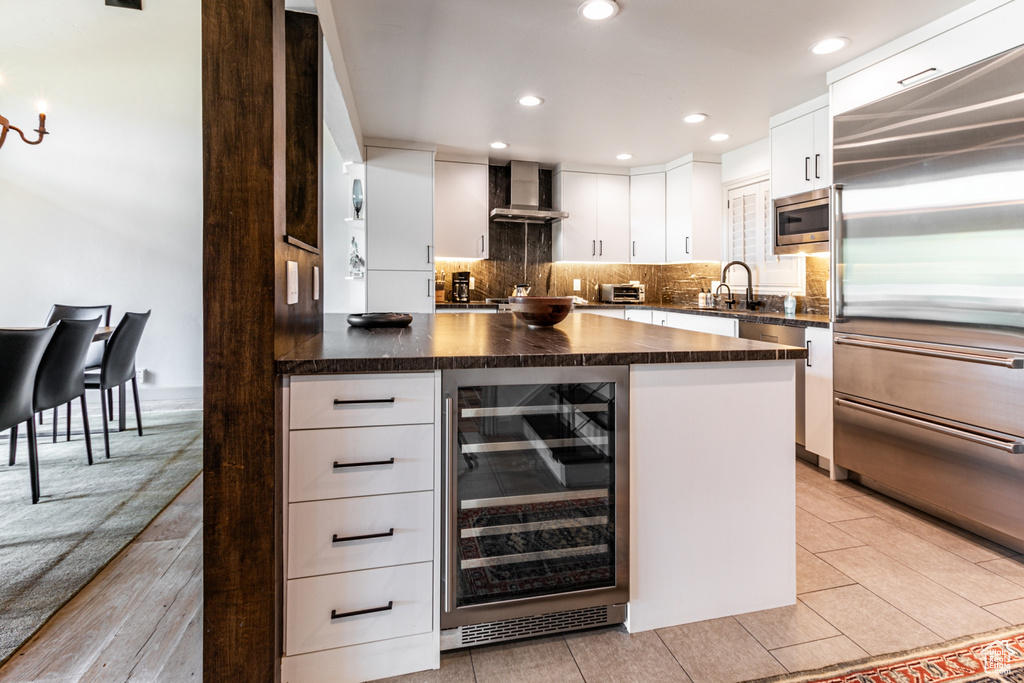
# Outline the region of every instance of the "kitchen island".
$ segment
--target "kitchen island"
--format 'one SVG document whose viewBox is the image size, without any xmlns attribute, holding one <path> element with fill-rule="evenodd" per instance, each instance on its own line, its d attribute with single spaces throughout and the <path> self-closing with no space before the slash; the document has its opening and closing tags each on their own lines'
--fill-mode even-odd
<svg viewBox="0 0 1024 683">
<path fill-rule="evenodd" d="M 628 547 L 626 627 L 635 632 L 795 603 L 794 398 L 795 362 L 807 357 L 804 349 L 573 313 L 555 328 L 530 328 L 509 314 L 480 315 L 469 313 L 415 316 L 408 329 L 349 329 L 342 316 L 327 316 L 324 331 L 276 361 L 282 380 L 284 475 L 285 619 L 283 681 L 364 680 L 438 667 L 441 643 L 442 584 L 451 574 L 441 548 L 451 535 L 442 511 L 450 509 L 444 496 L 454 475 L 445 441 L 453 426 L 441 384 L 453 371 L 501 369 L 530 378 L 572 370 L 580 378 L 615 366 L 628 369 L 627 448 L 628 509 L 615 513 L 630 531 L 618 547 Z"/>
</svg>

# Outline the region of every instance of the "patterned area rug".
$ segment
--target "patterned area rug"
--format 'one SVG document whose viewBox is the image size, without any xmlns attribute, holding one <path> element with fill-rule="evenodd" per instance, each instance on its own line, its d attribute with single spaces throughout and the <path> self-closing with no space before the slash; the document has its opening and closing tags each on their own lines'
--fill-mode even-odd
<svg viewBox="0 0 1024 683">
<path fill-rule="evenodd" d="M 766 678 L 753 683 L 948 683 L 956 682 L 987 683 L 1024 683 L 1024 627 L 1016 627 L 965 638 L 907 652 L 866 659 L 814 671 Z"/>
<path fill-rule="evenodd" d="M 199 409 L 168 412 L 143 413 L 144 437 L 134 431 L 133 413 L 129 412 L 128 431 L 111 433 L 111 459 L 105 460 L 101 427 L 93 433 L 94 466 L 87 465 L 83 436 L 73 434 L 71 441 L 50 442 L 48 419 L 39 440 L 40 503 L 31 505 L 26 441 L 19 440 L 17 464 L 7 466 L 8 438 L 0 440 L 0 644 L 0 664 L 6 659 L 124 548 L 195 478 L 202 468 L 202 413 Z"/>
</svg>

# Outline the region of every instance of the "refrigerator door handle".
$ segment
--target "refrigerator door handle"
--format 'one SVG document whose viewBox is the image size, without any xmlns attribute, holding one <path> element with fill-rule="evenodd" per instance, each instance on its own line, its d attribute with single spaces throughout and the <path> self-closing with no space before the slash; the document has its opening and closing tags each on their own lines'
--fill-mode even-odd
<svg viewBox="0 0 1024 683">
<path fill-rule="evenodd" d="M 842 216 L 842 184 L 836 184 L 832 186 L 830 204 L 831 210 L 829 230 L 829 244 L 830 266 L 829 275 L 830 281 L 829 314 L 830 322 L 835 323 L 842 315 L 841 276 L 838 271 L 842 262 L 841 248 Z"/>
<path fill-rule="evenodd" d="M 443 608 L 445 613 L 452 613 L 455 609 L 455 589 L 456 583 L 454 567 L 455 561 L 453 554 L 453 526 L 457 510 L 455 491 L 455 479 L 454 446 L 457 442 L 456 425 L 452 395 L 446 395 L 444 401 L 444 411 L 442 417 L 443 432 L 442 447 L 442 473 L 444 488 L 443 508 L 444 518 L 444 540 L 442 552 L 444 585 L 444 597 Z"/>
<path fill-rule="evenodd" d="M 1019 441 L 1007 441 L 988 437 L 944 424 L 878 408 L 857 402 L 837 397 L 833 399 L 836 406 L 845 407 L 879 417 L 910 425 L 956 438 L 980 445 L 1001 450 L 1013 454 L 1024 454 L 1024 444 Z"/>
<path fill-rule="evenodd" d="M 834 341 L 838 345 L 852 346 L 890 351 L 963 362 L 968 362 L 1012 369 L 1024 369 L 1024 358 L 1012 356 L 1001 356 L 948 350 L 923 346 L 909 345 L 883 341 L 877 341 L 844 336 L 837 336 Z"/>
</svg>

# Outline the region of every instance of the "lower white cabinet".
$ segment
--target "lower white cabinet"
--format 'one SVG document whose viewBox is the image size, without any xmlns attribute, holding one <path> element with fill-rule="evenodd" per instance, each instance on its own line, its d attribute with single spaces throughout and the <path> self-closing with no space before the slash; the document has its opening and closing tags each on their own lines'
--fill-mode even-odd
<svg viewBox="0 0 1024 683">
<path fill-rule="evenodd" d="M 733 337 L 738 337 L 738 321 L 735 319 L 720 317 L 688 314 L 675 312 L 667 312 L 667 326 L 675 328 Z"/>
<path fill-rule="evenodd" d="M 627 309 L 624 315 L 626 320 L 641 322 L 649 324 L 653 324 L 653 313 L 651 310 L 637 309 Z"/>
<path fill-rule="evenodd" d="M 371 269 L 366 272 L 367 290 L 367 312 L 434 313 L 435 295 L 434 275 L 432 271 L 375 270 Z"/>
<path fill-rule="evenodd" d="M 290 376 L 283 391 L 284 423 L 288 433 L 284 455 L 287 497 L 284 524 L 285 581 L 284 638 L 281 678 L 285 683 L 353 683 L 439 668 L 440 638 L 439 566 L 440 500 L 438 372 L 414 373 Z"/>
<path fill-rule="evenodd" d="M 805 342 L 808 354 L 804 372 L 805 388 L 805 447 L 807 451 L 828 460 L 830 465 L 833 459 L 833 422 L 832 333 L 831 329 L 807 327 L 805 331 Z M 825 465 L 819 461 L 819 466 Z"/>
<path fill-rule="evenodd" d="M 606 309 L 576 309 L 575 312 L 584 314 L 597 315 L 621 319 L 625 319 L 625 309 L 621 308 L 608 308 Z"/>
</svg>

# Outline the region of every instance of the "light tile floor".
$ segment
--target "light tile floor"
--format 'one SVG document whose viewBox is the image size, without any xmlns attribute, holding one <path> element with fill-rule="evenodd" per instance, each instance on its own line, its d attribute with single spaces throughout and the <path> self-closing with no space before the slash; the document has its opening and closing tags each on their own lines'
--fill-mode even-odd
<svg viewBox="0 0 1024 683">
<path fill-rule="evenodd" d="M 390 679 L 404 683 L 517 683 L 570 681 L 592 683 L 609 681 L 727 683 L 810 669 L 927 645 L 1012 624 L 1024 624 L 1024 556 L 928 516 L 850 482 L 833 482 L 819 469 L 797 461 L 797 603 L 792 606 L 634 634 L 615 627 L 483 647 L 443 654 L 441 670 Z"/>
</svg>

